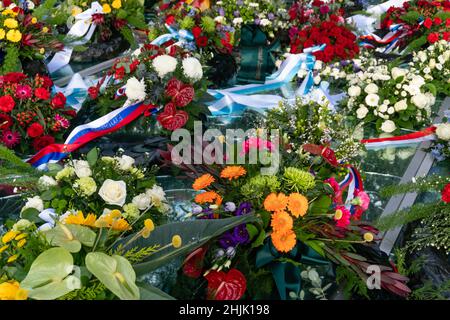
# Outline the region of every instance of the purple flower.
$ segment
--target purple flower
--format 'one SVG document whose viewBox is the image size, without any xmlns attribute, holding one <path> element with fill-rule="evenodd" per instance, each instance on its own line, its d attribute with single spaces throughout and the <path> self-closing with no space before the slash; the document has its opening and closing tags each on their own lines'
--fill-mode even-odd
<svg viewBox="0 0 450 320">
<path fill-rule="evenodd" d="M 224 210 L 228 212 L 234 212 L 236 210 L 236 206 L 234 202 L 226 202 L 224 205 Z"/>
<path fill-rule="evenodd" d="M 258 25 L 260 24 L 261 20 L 262 19 L 256 18 L 254 21 L 255 24 Z"/>
<path fill-rule="evenodd" d="M 275 16 L 273 13 L 269 13 L 268 15 L 268 19 L 271 20 L 272 20 L 276 17 Z"/>
<path fill-rule="evenodd" d="M 219 15 L 221 16 L 225 16 L 225 12 L 223 8 L 219 8 L 218 11 Z"/>
<path fill-rule="evenodd" d="M 225 232 L 221 237 L 218 242 L 219 242 L 219 245 L 224 249 L 226 249 L 230 247 L 235 247 L 237 243 L 236 243 L 232 233 L 230 232 Z"/>
<path fill-rule="evenodd" d="M 233 233 L 233 238 L 236 243 L 241 244 L 247 244 L 249 241 L 249 236 L 245 223 L 234 228 Z"/>
<path fill-rule="evenodd" d="M 244 202 L 242 203 L 241 203 L 235 213 L 236 216 L 239 216 L 250 213 L 252 209 L 252 206 L 250 202 Z"/>
<path fill-rule="evenodd" d="M 192 207 L 192 211 L 194 214 L 198 214 L 202 212 L 203 210 L 204 209 L 200 206 L 196 204 L 193 204 Z"/>
<path fill-rule="evenodd" d="M 235 17 L 239 17 L 240 16 L 240 12 L 237 10 L 233 12 L 233 14 Z"/>
</svg>

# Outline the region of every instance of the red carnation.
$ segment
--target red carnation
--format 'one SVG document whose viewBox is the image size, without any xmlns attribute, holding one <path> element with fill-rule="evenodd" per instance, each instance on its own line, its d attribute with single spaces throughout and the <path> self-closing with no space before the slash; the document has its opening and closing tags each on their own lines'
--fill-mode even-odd
<svg viewBox="0 0 450 320">
<path fill-rule="evenodd" d="M 426 28 L 430 29 L 433 23 L 432 19 L 430 18 L 426 18 L 423 23 L 423 24 Z"/>
<path fill-rule="evenodd" d="M 0 99 L 0 111 L 7 113 L 12 111 L 15 105 L 15 101 L 14 100 L 10 95 L 5 95 L 7 96 L 1 96 Z"/>
<path fill-rule="evenodd" d="M 208 38 L 205 36 L 201 36 L 196 39 L 196 42 L 199 47 L 203 47 L 207 46 L 208 42 Z"/>
<path fill-rule="evenodd" d="M 437 33 L 430 33 L 427 38 L 428 41 L 432 44 L 438 41 L 439 39 L 439 34 Z"/>
<path fill-rule="evenodd" d="M 168 15 L 170 16 L 167 16 L 166 20 L 166 24 L 171 25 L 175 22 L 175 17 L 172 15 Z"/>
<path fill-rule="evenodd" d="M 119 80 L 123 78 L 125 74 L 125 70 L 124 66 L 120 66 L 122 67 L 116 68 L 114 77 L 116 78 L 114 79 L 119 79 Z"/>
<path fill-rule="evenodd" d="M 53 82 L 50 77 L 43 75 L 45 76 L 41 76 L 41 77 L 43 81 L 43 82 L 42 86 L 46 88 L 50 88 L 53 84 Z"/>
<path fill-rule="evenodd" d="M 237 300 L 241 299 L 244 294 L 246 290 L 246 280 L 243 274 L 239 270 L 235 269 L 230 269 L 228 273 L 221 271 L 212 271 L 207 275 L 205 277 L 208 282 L 207 293 L 207 298 L 210 300 Z"/>
<path fill-rule="evenodd" d="M 450 203 L 450 183 L 448 183 L 443 189 L 441 193 L 441 197 L 443 202 L 448 203 Z"/>
<path fill-rule="evenodd" d="M 44 133 L 44 129 L 42 125 L 39 123 L 36 122 L 34 123 L 28 127 L 27 132 L 28 136 L 32 138 L 35 138 L 40 136 Z"/>
<path fill-rule="evenodd" d="M 34 93 L 37 98 L 44 100 L 48 100 L 50 97 L 50 93 L 47 89 L 43 88 L 39 88 L 35 89 Z"/>
<path fill-rule="evenodd" d="M 49 135 L 44 135 L 46 136 L 39 137 L 33 140 L 33 148 L 36 150 L 34 151 L 38 151 L 49 145 L 54 143 L 55 141 L 54 137 L 53 137 Z"/>
<path fill-rule="evenodd" d="M 64 107 L 66 103 L 66 98 L 64 94 L 60 92 L 59 92 L 52 98 L 51 103 L 51 105 L 53 109 L 55 109 L 64 108 Z"/>
<path fill-rule="evenodd" d="M 196 27 L 192 28 L 192 33 L 194 37 L 194 38 L 198 38 L 201 35 L 202 31 L 201 27 L 195 26 Z"/>
<path fill-rule="evenodd" d="M 99 89 L 96 86 L 92 86 L 88 88 L 88 93 L 91 98 L 91 99 L 95 99 L 97 98 L 99 93 Z"/>
<path fill-rule="evenodd" d="M 436 17 L 433 19 L 433 23 L 436 25 L 440 25 L 442 23 L 442 19 L 438 18 L 440 17 Z"/>
<path fill-rule="evenodd" d="M 27 77 L 25 74 L 18 72 L 11 72 L 3 76 L 3 78 L 4 82 L 9 83 L 17 83 L 21 81 Z"/>
</svg>

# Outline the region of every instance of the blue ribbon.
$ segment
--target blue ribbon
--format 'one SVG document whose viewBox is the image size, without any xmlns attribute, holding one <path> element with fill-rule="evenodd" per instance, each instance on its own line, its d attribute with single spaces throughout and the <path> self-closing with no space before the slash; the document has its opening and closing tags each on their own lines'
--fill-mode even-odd
<svg viewBox="0 0 450 320">
<path fill-rule="evenodd" d="M 153 41 L 152 40 L 152 44 L 159 46 L 161 46 L 165 43 L 170 40 L 175 39 L 182 42 L 183 43 L 191 42 L 195 39 L 194 38 L 193 34 L 189 31 L 184 29 L 178 30 L 174 28 L 167 24 L 165 24 L 166 29 L 170 32 L 168 33 L 160 36 Z"/>
</svg>

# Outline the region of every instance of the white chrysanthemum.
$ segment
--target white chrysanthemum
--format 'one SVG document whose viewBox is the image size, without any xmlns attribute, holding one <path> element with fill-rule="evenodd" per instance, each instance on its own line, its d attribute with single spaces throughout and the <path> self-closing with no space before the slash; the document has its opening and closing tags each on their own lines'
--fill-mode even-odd
<svg viewBox="0 0 450 320">
<path fill-rule="evenodd" d="M 379 100 L 379 96 L 376 94 L 368 94 L 365 99 L 366 104 L 373 107 L 378 106 Z"/>
<path fill-rule="evenodd" d="M 374 94 L 378 93 L 378 86 L 376 84 L 372 83 L 371 83 L 367 85 L 364 90 L 367 94 Z"/>
<path fill-rule="evenodd" d="M 358 86 L 351 86 L 350 88 L 349 86 L 348 93 L 350 97 L 356 97 L 360 95 L 361 93 L 361 88 Z"/>
<path fill-rule="evenodd" d="M 127 81 L 126 86 L 125 93 L 128 98 L 129 99 L 135 101 L 141 101 L 145 99 L 146 95 L 146 86 L 143 79 L 140 81 L 134 77 L 132 77 Z"/>
<path fill-rule="evenodd" d="M 394 107 L 395 111 L 399 112 L 407 109 L 408 106 L 406 101 L 407 100 L 403 99 L 399 101 L 394 104 Z"/>
<path fill-rule="evenodd" d="M 177 59 L 169 55 L 160 55 L 154 59 L 152 63 L 154 68 L 158 74 L 159 77 L 162 78 L 169 73 L 174 72 L 176 69 L 178 63 Z"/>
<path fill-rule="evenodd" d="M 369 111 L 365 106 L 363 106 L 359 107 L 356 111 L 357 117 L 358 119 L 362 119 L 366 117 L 366 116 Z"/>
<path fill-rule="evenodd" d="M 420 109 L 422 109 L 426 107 L 429 101 L 428 97 L 424 94 L 420 93 L 416 95 L 415 95 L 411 98 L 411 102 Z"/>
<path fill-rule="evenodd" d="M 406 69 L 395 67 L 391 70 L 391 74 L 393 78 L 393 79 L 397 79 L 398 77 L 405 76 L 408 72 L 408 70 Z"/>
<path fill-rule="evenodd" d="M 436 132 L 437 137 L 442 140 L 449 141 L 450 139 L 450 123 L 442 123 L 444 124 L 439 124 L 435 127 L 437 127 Z"/>
<path fill-rule="evenodd" d="M 390 133 L 396 130 L 396 126 L 394 122 L 390 120 L 385 120 L 387 121 L 384 121 L 381 127 L 381 129 L 383 132 Z"/>
<path fill-rule="evenodd" d="M 195 81 L 201 80 L 203 76 L 203 71 L 202 66 L 198 59 L 197 59 L 193 57 L 190 57 L 183 59 L 182 64 L 183 68 L 183 72 L 185 76 Z"/>
</svg>

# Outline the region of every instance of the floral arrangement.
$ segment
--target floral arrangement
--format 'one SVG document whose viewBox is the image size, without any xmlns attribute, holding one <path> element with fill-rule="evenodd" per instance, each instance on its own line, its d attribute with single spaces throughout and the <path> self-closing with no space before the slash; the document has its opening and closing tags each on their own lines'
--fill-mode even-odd
<svg viewBox="0 0 450 320">
<path fill-rule="evenodd" d="M 62 42 L 58 41 L 52 31 L 51 27 L 46 24 L 32 15 L 26 6 L 26 2 L 24 2 L 25 7 L 18 6 L 10 1 L 3 1 L 3 4 L 0 8 L 0 53 L 3 53 L 3 57 L 0 61 L 0 70 L 2 74 L 9 72 L 22 71 L 22 66 L 21 61 L 24 59 L 32 60 L 36 59 L 43 60 L 46 54 L 61 50 L 64 46 Z"/>
<path fill-rule="evenodd" d="M 450 159 L 450 123 L 446 122 L 445 123 L 437 124 L 435 133 L 436 139 L 432 141 L 432 145 L 428 150 L 435 159 L 435 160 L 439 162 L 444 161 Z"/>
<path fill-rule="evenodd" d="M 443 40 L 441 40 L 431 45 L 425 50 L 421 50 L 413 53 L 413 61 L 409 63 L 412 72 L 416 71 L 428 82 L 433 84 L 436 88 L 438 92 L 446 95 L 450 95 L 450 42 Z"/>
<path fill-rule="evenodd" d="M 382 59 L 370 58 L 365 61 L 366 65 L 361 71 L 347 75 L 348 87 L 348 98 L 341 103 L 350 120 L 359 121 L 366 123 L 375 123 L 378 132 L 391 133 L 399 132 L 400 128 L 417 129 L 423 125 L 429 123 L 432 112 L 431 108 L 435 103 L 436 89 L 433 84 L 427 82 L 422 76 L 417 74 L 410 69 L 389 66 Z"/>
<path fill-rule="evenodd" d="M 280 31 L 286 30 L 288 26 L 287 21 L 288 14 L 286 9 L 285 9 L 283 1 L 277 1 L 264 0 L 260 1 L 244 0 L 231 1 L 229 0 L 222 0 L 216 2 L 213 8 L 216 16 L 215 20 L 222 24 L 231 24 L 238 32 L 243 25 L 258 25 L 268 36 L 271 39 L 275 38 Z"/>
<path fill-rule="evenodd" d="M 356 37 L 345 23 L 343 16 L 343 10 L 338 3 L 332 2 L 328 4 L 321 1 L 313 1 L 311 5 L 304 3 L 301 1 L 293 4 L 289 11 L 289 14 L 292 26 L 289 31 L 291 53 L 302 53 L 304 49 L 315 46 L 325 44 L 326 46 L 323 51 L 317 51 L 314 54 L 317 59 L 326 63 L 336 61 L 351 59 L 355 58 L 359 53 L 359 48 Z"/>
<path fill-rule="evenodd" d="M 53 82 L 50 78 L 39 74 L 33 77 L 28 77 L 22 73 L 8 73 L 0 77 L 0 130 L 1 144 L 18 152 L 23 155 L 29 155 L 38 151 L 48 145 L 61 140 L 65 131 L 70 125 L 70 121 L 76 114 L 75 110 L 66 105 L 66 97 L 61 93 L 51 94 Z"/>
<path fill-rule="evenodd" d="M 118 60 L 108 74 L 109 81 L 116 81 L 113 85 L 108 86 L 106 90 L 99 95 L 100 89 L 103 85 L 106 78 L 98 82 L 96 86 L 89 88 L 89 95 L 97 104 L 98 111 L 102 115 L 108 113 L 111 109 L 123 106 L 126 101 L 133 102 L 142 102 L 149 107 L 144 116 L 148 117 L 153 114 L 157 114 L 156 119 L 163 128 L 170 131 L 192 124 L 196 116 L 208 110 L 195 102 L 206 90 L 206 81 L 203 77 L 203 68 L 198 59 L 191 57 L 180 48 L 173 46 L 167 54 L 165 49 L 150 44 L 146 44 L 136 55 L 129 56 Z M 118 91 L 123 92 L 121 96 L 116 95 Z"/>
<path fill-rule="evenodd" d="M 99 157 L 97 149 L 93 149 L 87 154 L 86 159 L 72 160 L 68 161 L 63 168 L 58 168 L 45 175 L 41 176 L 37 182 L 37 189 L 33 190 L 28 189 L 27 200 L 21 211 L 21 217 L 33 217 L 40 216 L 46 223 L 41 229 L 53 226 L 56 220 L 75 219 L 83 220 L 93 218 L 78 214 L 79 211 L 87 213 L 92 212 L 107 214 L 114 210 L 120 210 L 124 219 L 120 224 L 126 226 L 144 216 L 153 219 L 168 211 L 168 206 L 163 189 L 155 183 L 155 168 L 149 170 L 137 167 L 133 158 L 126 155 L 122 155 L 114 157 Z"/>
<path fill-rule="evenodd" d="M 399 43 L 397 45 L 402 48 L 406 48 L 411 52 L 423 46 L 428 43 L 432 44 L 442 39 L 447 41 L 450 40 L 450 34 L 449 30 L 450 24 L 450 1 L 445 1 L 416 0 L 404 2 L 402 7 L 390 7 L 387 11 L 381 18 L 380 26 L 382 30 L 388 30 L 392 25 L 401 24 L 402 28 L 402 37 L 398 39 Z"/>
<path fill-rule="evenodd" d="M 198 53 L 207 60 L 216 53 L 232 54 L 234 39 L 234 28 L 230 27 L 222 21 L 215 20 L 211 10 L 202 10 L 200 6 L 195 5 L 195 3 L 188 4 L 187 2 L 179 1 L 174 3 L 169 3 L 159 8 L 158 15 L 161 21 L 154 24 L 149 31 L 149 39 L 152 41 L 162 34 L 166 34 L 170 32 L 167 28 L 166 25 L 173 29 L 173 30 L 187 32 L 192 35 L 193 39 L 185 39 L 182 45 L 187 51 Z"/>
</svg>

